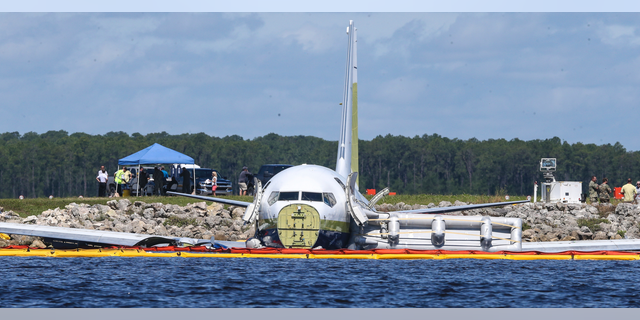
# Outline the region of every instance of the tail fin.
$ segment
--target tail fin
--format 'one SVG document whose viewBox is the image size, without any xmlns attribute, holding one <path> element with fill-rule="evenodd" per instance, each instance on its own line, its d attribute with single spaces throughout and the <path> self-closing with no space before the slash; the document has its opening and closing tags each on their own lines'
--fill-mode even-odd
<svg viewBox="0 0 640 320">
<path fill-rule="evenodd" d="M 338 150 L 336 166 L 336 172 L 346 178 L 352 172 L 358 172 L 358 128 L 357 105 L 357 47 L 356 28 L 351 20 L 347 29 L 348 39 L 347 58 L 345 79 L 343 101 L 343 108 L 340 138 L 338 146 Z"/>
</svg>

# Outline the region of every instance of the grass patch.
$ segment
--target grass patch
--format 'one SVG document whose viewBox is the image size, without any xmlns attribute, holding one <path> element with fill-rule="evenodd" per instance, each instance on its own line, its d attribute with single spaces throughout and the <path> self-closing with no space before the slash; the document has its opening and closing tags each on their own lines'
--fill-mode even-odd
<svg viewBox="0 0 640 320">
<path fill-rule="evenodd" d="M 533 228 L 530 225 L 525 222 L 526 223 L 523 223 L 522 227 L 522 231 L 524 231 Z"/>
<path fill-rule="evenodd" d="M 146 203 L 152 203 L 159 202 L 165 204 L 174 204 L 184 206 L 190 203 L 202 202 L 202 200 L 178 196 L 150 196 L 146 197 L 109 198 L 103 198 L 93 197 L 95 198 L 86 197 L 81 199 L 76 197 L 66 198 L 56 198 L 52 199 L 46 198 L 29 198 L 21 200 L 17 199 L 0 199 L 0 206 L 6 211 L 12 210 L 24 218 L 30 215 L 39 215 L 44 211 L 49 209 L 62 208 L 71 203 L 82 203 L 90 205 L 101 204 L 106 205 L 107 201 L 113 200 L 128 199 L 133 203 L 136 201 L 142 201 Z M 253 202 L 253 197 L 249 196 L 227 196 L 222 198 L 248 202 Z M 206 202 L 209 204 L 212 202 Z"/>
<path fill-rule="evenodd" d="M 579 219 L 578 218 L 577 223 L 579 227 L 585 226 L 587 227 L 594 233 L 601 230 L 600 223 L 610 223 L 610 221 L 606 219 L 602 218 L 598 219 L 599 218 L 595 218 L 593 219 Z"/>
<path fill-rule="evenodd" d="M 190 225 L 196 225 L 197 223 L 195 218 L 180 218 L 176 216 L 171 216 L 164 221 L 163 225 L 166 226 L 173 226 L 182 227 Z"/>
<path fill-rule="evenodd" d="M 617 233 L 619 235 L 623 238 L 625 237 L 626 231 L 622 230 L 618 230 Z"/>
</svg>

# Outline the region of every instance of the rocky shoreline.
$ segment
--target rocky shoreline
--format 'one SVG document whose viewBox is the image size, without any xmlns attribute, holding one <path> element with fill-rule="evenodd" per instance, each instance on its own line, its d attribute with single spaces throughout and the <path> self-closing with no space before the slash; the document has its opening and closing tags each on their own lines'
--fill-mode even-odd
<svg viewBox="0 0 640 320">
<path fill-rule="evenodd" d="M 245 208 L 230 206 L 226 208 L 221 204 L 214 203 L 208 206 L 204 201 L 181 206 L 177 205 L 136 201 L 132 203 L 127 199 L 107 201 L 107 205 L 92 205 L 71 203 L 63 209 L 58 208 L 45 211 L 41 215 L 22 218 L 12 211 L 0 212 L 0 222 L 33 224 L 110 231 L 205 239 L 227 240 L 231 241 L 246 239 L 253 235 L 254 226 L 243 226 L 242 216 Z M 609 204 L 594 206 L 586 204 L 565 204 L 527 203 L 499 208 L 476 209 L 449 215 L 480 215 L 498 217 L 514 217 L 523 219 L 523 241 L 533 242 L 544 241 L 592 240 L 615 239 L 640 239 L 640 206 L 623 203 L 616 206 Z M 388 211 L 466 205 L 467 203 L 457 201 L 453 203 L 443 201 L 436 205 L 408 205 L 403 203 L 375 205 L 378 211 Z M 0 239 L 0 246 L 21 245 L 44 248 L 44 244 L 38 237 L 13 236 L 10 240 Z"/>
<path fill-rule="evenodd" d="M 253 234 L 253 226 L 243 226 L 242 216 L 245 208 L 230 206 L 226 208 L 221 204 L 214 203 L 208 207 L 204 201 L 181 206 L 171 204 L 153 203 L 147 203 L 140 201 L 132 202 L 126 199 L 108 201 L 106 205 L 97 204 L 93 205 L 71 203 L 63 209 L 58 208 L 44 211 L 41 215 L 22 218 L 12 211 L 0 212 L 0 222 L 32 224 L 109 231 L 204 239 L 228 240 L 232 241 L 249 238 Z M 15 235 L 11 240 L 0 239 L 0 247 L 12 245 L 29 245 L 33 247 L 46 247 L 38 237 L 20 236 Z"/>
</svg>

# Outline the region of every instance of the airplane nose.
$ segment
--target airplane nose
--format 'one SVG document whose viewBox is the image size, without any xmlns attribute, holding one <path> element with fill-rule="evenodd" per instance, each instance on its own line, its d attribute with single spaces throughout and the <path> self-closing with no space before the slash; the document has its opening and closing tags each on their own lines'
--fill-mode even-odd
<svg viewBox="0 0 640 320">
<path fill-rule="evenodd" d="M 278 215 L 277 226 L 279 239 L 285 248 L 312 248 L 318 239 L 320 224 L 320 217 L 318 212 L 313 206 L 305 204 L 291 204 L 281 209 Z"/>
</svg>

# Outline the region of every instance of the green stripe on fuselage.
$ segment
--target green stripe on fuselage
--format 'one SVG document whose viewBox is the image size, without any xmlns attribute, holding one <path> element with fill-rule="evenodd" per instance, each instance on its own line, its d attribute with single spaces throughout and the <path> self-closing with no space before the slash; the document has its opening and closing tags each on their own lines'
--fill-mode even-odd
<svg viewBox="0 0 640 320">
<path fill-rule="evenodd" d="M 352 84 L 352 130 L 351 165 L 351 172 L 359 172 L 358 153 L 358 140 L 359 142 L 358 133 L 358 115 L 357 92 L 357 82 Z M 356 182 L 359 186 L 359 175 L 356 179 Z"/>
</svg>

